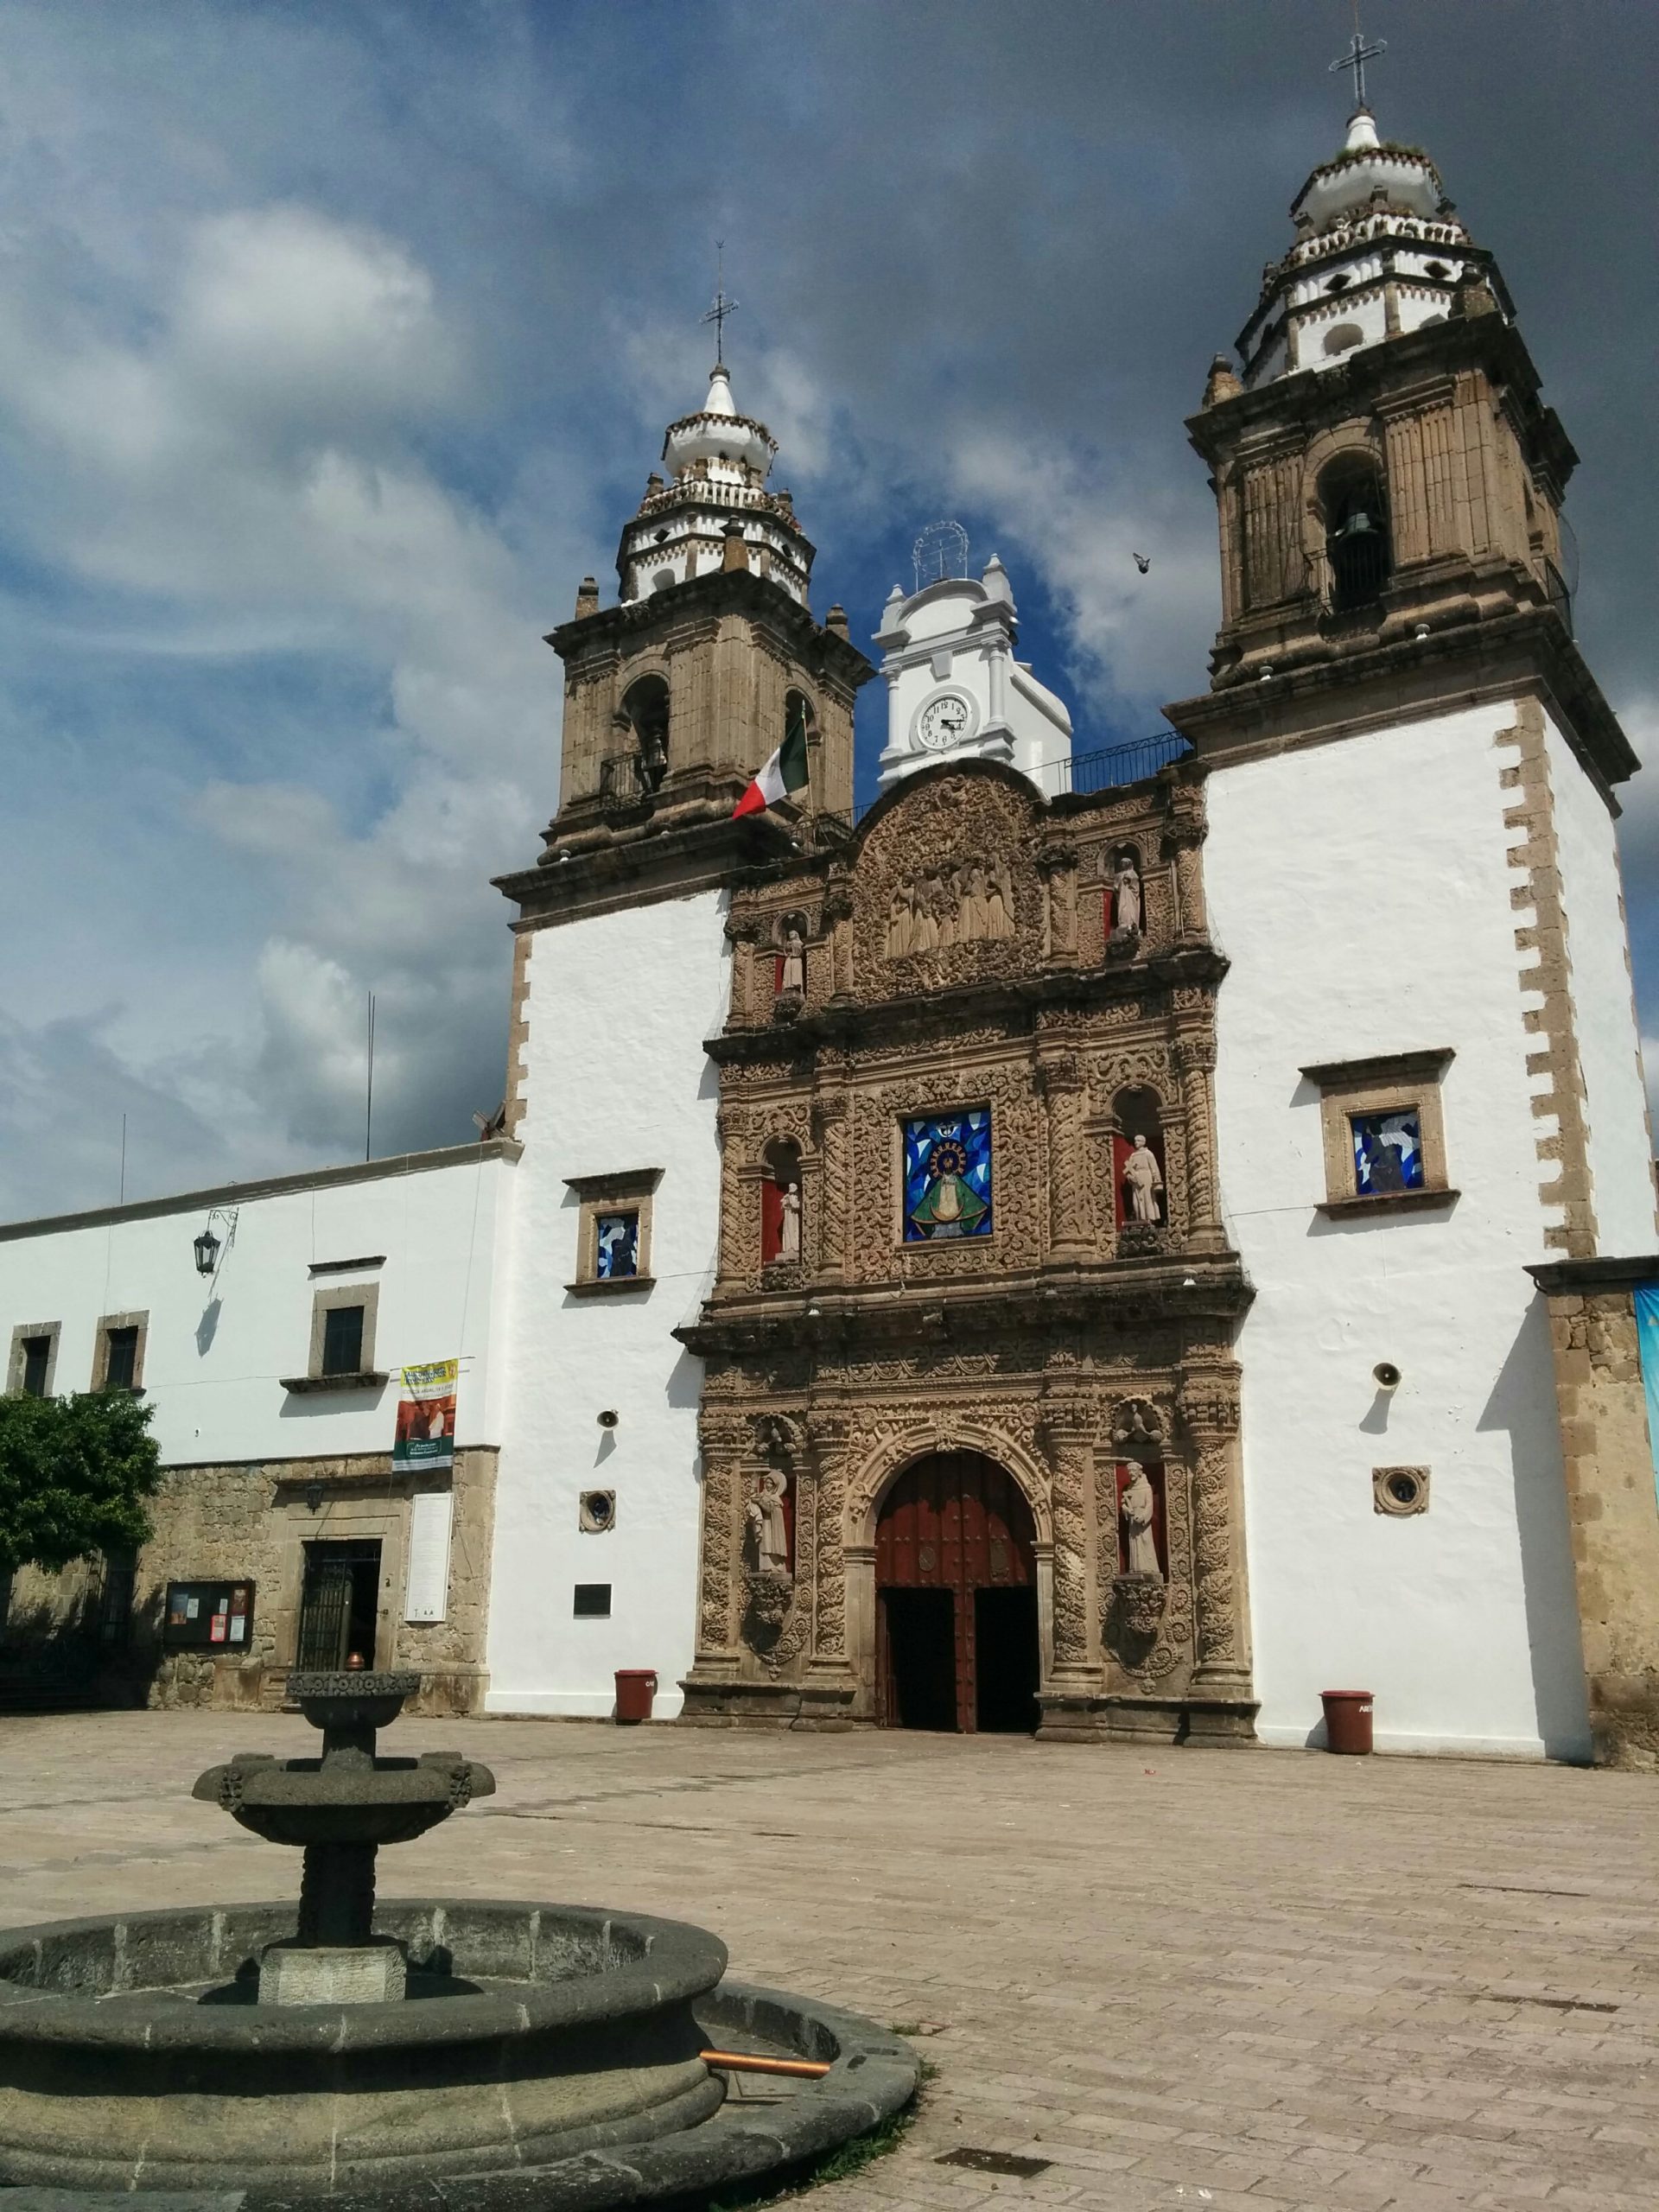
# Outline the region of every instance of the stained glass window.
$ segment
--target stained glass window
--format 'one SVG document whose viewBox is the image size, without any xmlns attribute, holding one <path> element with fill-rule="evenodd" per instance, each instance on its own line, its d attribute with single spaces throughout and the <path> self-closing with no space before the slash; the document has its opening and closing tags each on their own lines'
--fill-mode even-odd
<svg viewBox="0 0 1659 2212">
<path fill-rule="evenodd" d="M 1356 1115 L 1349 1117 L 1355 1162 L 1355 1188 L 1359 1196 L 1378 1195 L 1424 1187 L 1425 1179 L 1419 1110 L 1415 1106 L 1389 1113 Z"/>
<path fill-rule="evenodd" d="M 903 1122 L 904 1241 L 929 1241 L 988 1236 L 993 1227 L 991 1121 L 988 1109 L 979 1109 L 948 1116 L 931 1116 Z"/>
<path fill-rule="evenodd" d="M 636 1210 L 598 1214 L 595 1219 L 595 1275 L 601 1281 L 632 1277 L 638 1274 L 639 1217 Z"/>
</svg>

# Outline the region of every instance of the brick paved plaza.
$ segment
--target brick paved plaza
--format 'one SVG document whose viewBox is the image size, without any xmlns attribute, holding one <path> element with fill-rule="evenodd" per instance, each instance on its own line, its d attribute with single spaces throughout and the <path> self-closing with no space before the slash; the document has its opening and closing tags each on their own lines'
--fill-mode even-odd
<svg viewBox="0 0 1659 2212">
<path fill-rule="evenodd" d="M 1659 2202 L 1659 1783 L 1640 1776 L 1445 1762 L 1051 1746 L 1007 1738 L 746 1736 L 528 1722 L 401 1723 L 385 1749 L 406 1752 L 456 1744 L 493 1765 L 500 1794 L 382 1861 L 385 1890 L 596 1902 L 683 1916 L 722 1934 L 738 1975 L 793 1986 L 896 2024 L 938 2024 L 921 2047 L 940 2070 L 900 2150 L 814 2199 L 829 2209 L 1034 2202 L 1134 2212 L 1154 2207 L 1263 2208 L 1651 2208 Z M 114 1908 L 293 1895 L 297 1856 L 257 1841 L 187 1794 L 195 1773 L 237 1748 L 310 1749 L 317 1739 L 297 1719 L 139 1713 L 0 1723 L 0 1921 L 13 1923 Z M 1000 2181 L 936 2161 L 963 2145 L 1049 2158 L 1036 2178 Z"/>
</svg>

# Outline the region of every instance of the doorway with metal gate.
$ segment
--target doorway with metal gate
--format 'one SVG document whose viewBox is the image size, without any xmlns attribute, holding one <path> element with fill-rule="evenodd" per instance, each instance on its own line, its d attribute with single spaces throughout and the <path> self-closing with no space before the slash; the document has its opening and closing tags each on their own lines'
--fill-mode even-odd
<svg viewBox="0 0 1659 2212">
<path fill-rule="evenodd" d="M 332 1672 L 359 1665 L 370 1669 L 375 1665 L 382 1545 L 378 1539 L 346 1541 L 307 1541 L 295 1666 L 296 1670 Z"/>
<path fill-rule="evenodd" d="M 975 1453 L 949 1453 L 920 1459 L 899 1478 L 883 1504 L 876 1528 L 878 1717 L 886 1726 L 967 1732 L 1033 1732 L 1037 1726 L 1040 1661 L 1033 1517 L 1019 1486 L 996 1463 Z"/>
</svg>

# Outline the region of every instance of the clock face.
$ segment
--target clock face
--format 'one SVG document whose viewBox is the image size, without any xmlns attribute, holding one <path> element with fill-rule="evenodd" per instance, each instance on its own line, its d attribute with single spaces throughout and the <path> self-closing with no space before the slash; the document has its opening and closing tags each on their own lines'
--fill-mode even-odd
<svg viewBox="0 0 1659 2212">
<path fill-rule="evenodd" d="M 944 749 L 967 735 L 972 717 L 969 701 L 958 692 L 944 691 L 931 699 L 923 709 L 917 722 L 917 735 L 920 745 L 931 750 Z"/>
</svg>

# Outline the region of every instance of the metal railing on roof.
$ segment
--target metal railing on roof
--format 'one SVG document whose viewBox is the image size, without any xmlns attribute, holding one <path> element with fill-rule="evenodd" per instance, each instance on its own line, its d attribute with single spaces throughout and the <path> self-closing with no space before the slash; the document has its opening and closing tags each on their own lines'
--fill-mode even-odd
<svg viewBox="0 0 1659 2212">
<path fill-rule="evenodd" d="M 1058 791 L 1087 795 L 1134 783 L 1153 775 L 1192 750 L 1188 741 L 1177 732 L 1166 728 L 1146 737 L 1093 752 L 1067 756 L 1051 766 L 1058 772 Z"/>
<path fill-rule="evenodd" d="M 1136 782 L 1154 774 L 1192 751 L 1189 741 L 1173 730 L 1166 728 L 1145 737 L 1082 754 L 1071 754 L 1042 765 L 1036 774 L 1051 797 L 1067 794 L 1090 795 Z M 878 791 L 866 799 L 857 810 L 860 820 L 882 794 Z"/>
</svg>

